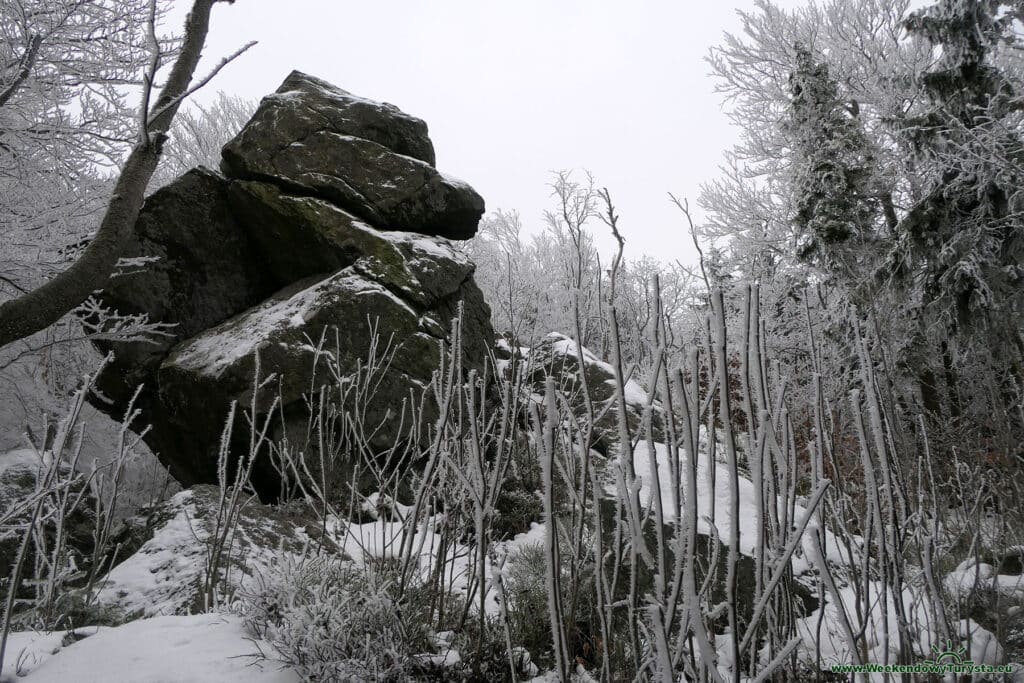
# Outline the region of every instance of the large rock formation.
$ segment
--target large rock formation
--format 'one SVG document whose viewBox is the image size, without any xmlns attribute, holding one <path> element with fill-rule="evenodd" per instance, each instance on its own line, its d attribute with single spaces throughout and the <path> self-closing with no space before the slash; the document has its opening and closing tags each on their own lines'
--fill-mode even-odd
<svg viewBox="0 0 1024 683">
<path fill-rule="evenodd" d="M 268 409 L 270 393 L 279 397 L 285 419 L 274 424 L 305 424 L 306 397 L 331 375 L 319 363 L 331 361 L 344 373 L 365 362 L 377 336 L 383 349 L 390 340 L 398 347 L 366 416 L 384 424 L 373 436 L 371 446 L 384 447 L 398 437 L 399 420 L 383 420 L 430 380 L 461 304 L 465 367 L 482 367 L 492 335 L 487 305 L 472 278 L 474 266 L 447 240 L 471 238 L 483 211 L 483 200 L 467 185 L 437 172 L 426 124 L 389 105 L 358 98 L 297 71 L 273 94 L 264 99 L 250 122 L 223 150 L 222 174 L 200 167 L 150 196 L 136 225 L 136 237 L 125 255 L 144 267 L 114 279 L 102 295 L 103 301 L 124 313 L 146 313 L 151 320 L 174 324 L 169 337 L 155 343 L 111 344 L 117 359 L 100 384 L 108 413 L 121 414 L 139 385 L 144 386 L 137 403 L 152 427 L 145 440 L 183 485 L 215 481 L 221 436 L 232 401 L 250 409 L 255 372 L 276 378 L 256 399 L 257 413 Z M 255 471 L 256 486 L 270 496 L 279 489 L 279 475 L 264 462 Z M 240 419 L 234 446 L 244 451 L 250 432 Z M 317 343 L 327 333 L 330 354 L 317 354 Z"/>
<path fill-rule="evenodd" d="M 229 177 L 271 181 L 298 193 L 323 197 L 374 225 L 461 240 L 473 237 L 484 208 L 483 201 L 472 189 L 460 181 L 444 176 L 434 168 L 434 153 L 424 122 L 406 115 L 390 105 L 367 101 L 304 74 L 292 73 L 275 94 L 264 99 L 249 125 L 223 149 L 223 170 Z"/>
</svg>

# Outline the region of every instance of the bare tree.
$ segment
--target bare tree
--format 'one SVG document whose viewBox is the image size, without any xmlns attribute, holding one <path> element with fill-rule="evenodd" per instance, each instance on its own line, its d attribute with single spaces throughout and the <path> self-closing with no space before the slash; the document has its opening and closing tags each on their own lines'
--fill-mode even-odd
<svg viewBox="0 0 1024 683">
<path fill-rule="evenodd" d="M 215 100 L 207 105 L 193 104 L 179 112 L 169 133 L 169 138 L 164 147 L 160 162 L 149 186 L 150 193 L 171 182 L 180 175 L 197 166 L 216 168 L 219 164 L 221 149 L 225 143 L 241 130 L 256 110 L 258 102 L 220 92 Z"/>
<path fill-rule="evenodd" d="M 134 143 L 119 172 L 99 227 L 81 255 L 71 266 L 42 285 L 0 305 L 0 348 L 32 334 L 56 322 L 106 283 L 115 267 L 125 244 L 130 237 L 143 202 L 145 190 L 157 166 L 167 134 L 176 113 L 186 97 L 207 82 L 226 64 L 244 51 L 248 45 L 220 62 L 211 73 L 196 84 L 192 83 L 209 27 L 210 13 L 214 4 L 228 0 L 195 0 L 186 21 L 184 35 L 176 51 L 172 53 L 174 61 L 158 98 L 152 101 L 158 73 L 168 58 L 167 43 L 159 39 L 156 33 L 160 10 L 157 0 L 148 0 L 143 14 L 124 19 L 123 30 L 135 37 L 142 18 L 145 61 L 136 52 L 127 65 L 120 62 L 118 34 L 108 34 L 101 25 L 96 27 L 97 54 L 90 55 L 94 67 L 104 59 L 124 67 L 123 72 L 113 74 L 107 82 L 115 92 L 118 85 L 131 85 L 126 75 L 142 73 L 143 95 Z M 0 94 L 0 107 L 4 107 L 33 82 L 30 77 L 34 69 L 44 69 L 40 60 L 47 42 L 47 32 L 35 33 L 29 18 L 39 16 L 57 16 L 61 12 L 93 12 L 102 19 L 112 8 L 123 7 L 125 3 L 97 0 L 93 2 L 43 2 L 32 12 L 27 11 L 23 2 L 14 2 L 14 9 L 24 16 L 21 27 L 9 30 L 12 35 L 20 35 L 25 46 L 19 57 L 5 69 Z M 55 42 L 53 55 L 61 55 L 60 33 L 49 35 Z M 73 73 L 63 85 L 76 83 Z M 74 56 L 74 48 L 64 46 L 66 53 Z M 87 93 L 82 101 L 92 101 Z"/>
<path fill-rule="evenodd" d="M 0 0 L 0 193 L 5 198 L 0 208 L 0 228 L 6 245 L 0 258 L 0 293 L 25 292 L 64 268 L 74 245 L 88 238 L 109 197 L 112 180 L 109 176 L 130 147 L 134 132 L 137 104 L 126 99 L 127 89 L 143 86 L 141 76 L 149 62 L 150 47 L 145 28 L 149 15 L 149 0 L 71 2 L 67 0 Z M 158 47 L 169 59 L 177 53 L 177 42 L 171 38 L 159 38 Z M 170 3 L 162 0 L 156 5 L 156 20 L 159 24 Z"/>
</svg>

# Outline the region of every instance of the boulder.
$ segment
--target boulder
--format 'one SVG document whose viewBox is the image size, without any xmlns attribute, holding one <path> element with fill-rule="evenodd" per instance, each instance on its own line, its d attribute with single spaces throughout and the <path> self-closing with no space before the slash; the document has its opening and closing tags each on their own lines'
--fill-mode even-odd
<svg viewBox="0 0 1024 683">
<path fill-rule="evenodd" d="M 554 377 L 556 386 L 567 396 L 577 418 L 585 418 L 586 412 L 581 371 L 585 378 L 595 415 L 593 448 L 604 454 L 618 441 L 617 392 L 614 369 L 610 364 L 602 361 L 584 346 L 581 361 L 575 341 L 559 333 L 550 333 L 528 351 L 528 369 L 527 381 L 534 393 L 543 394 L 546 376 Z M 647 400 L 647 392 L 636 379 L 630 378 L 625 383 L 625 397 L 627 420 L 632 436 L 646 438 L 646 434 L 641 434 L 643 413 Z M 652 418 L 655 438 L 659 440 L 662 436 L 660 404 L 654 403 Z"/>
<path fill-rule="evenodd" d="M 261 369 L 261 381 L 274 372 L 276 380 L 256 398 L 258 415 L 264 415 L 274 397 L 279 397 L 282 408 L 305 423 L 306 406 L 302 396 L 335 380 L 330 366 L 353 371 L 359 362 L 365 362 L 376 344 L 382 356 L 389 342 L 394 343 L 394 354 L 366 414 L 371 425 L 387 420 L 372 440 L 372 446 L 385 450 L 395 440 L 398 421 L 386 419 L 401 414 L 401 405 L 413 390 L 424 390 L 438 364 L 445 327 L 428 315 L 423 315 L 380 283 L 347 269 L 307 287 L 289 288 L 270 300 L 177 346 L 161 366 L 158 378 L 162 401 L 172 421 L 207 445 L 184 453 L 192 481 L 209 481 L 216 476 L 219 437 L 233 400 L 246 410 L 251 407 L 258 362 Z M 261 471 L 256 474 L 258 488 L 272 494 L 275 485 L 273 473 Z M 326 354 L 316 352 L 322 335 L 326 335 Z M 248 429 L 237 435 L 248 441 Z"/>
<path fill-rule="evenodd" d="M 243 130 L 225 147 L 225 160 L 229 164 L 240 155 L 248 157 L 258 151 L 278 149 L 306 139 L 315 132 L 326 131 L 372 141 L 398 154 L 414 158 L 431 166 L 435 165 L 435 154 L 426 123 L 420 119 L 406 114 L 393 105 L 358 97 L 324 81 L 298 71 L 293 71 L 276 91 L 262 100 L 257 111 Z"/>
<path fill-rule="evenodd" d="M 390 346 L 393 356 L 366 410 L 366 421 L 382 425 L 369 439 L 371 449 L 385 451 L 409 425 L 390 418 L 428 385 L 456 317 L 461 313 L 464 369 L 483 368 L 493 336 L 488 307 L 472 278 L 475 266 L 443 236 L 471 237 L 484 207 L 474 190 L 437 173 L 425 123 L 390 106 L 358 98 L 304 74 L 293 73 L 276 93 L 265 99 L 251 121 L 224 149 L 224 175 L 204 169 L 193 170 L 151 196 L 143 208 L 128 252 L 134 272 L 115 278 L 102 294 L 102 302 L 124 313 L 143 314 L 173 326 L 169 336 L 154 343 L 106 343 L 117 359 L 93 400 L 111 415 L 123 414 L 138 384 L 144 387 L 136 404 L 152 427 L 144 437 L 175 477 L 185 486 L 216 482 L 223 444 L 233 459 L 249 452 L 244 410 L 265 418 L 273 396 L 282 414 L 270 436 L 295 443 L 298 434 L 306 436 L 310 394 L 325 384 L 356 372 L 376 348 L 380 358 Z M 253 473 L 259 493 L 271 499 L 282 491 L 282 475 L 262 456 Z M 234 404 L 238 406 L 231 441 L 222 444 L 225 421 Z M 275 377 L 256 397 L 252 392 L 258 366 L 261 379 Z M 316 353 L 320 339 L 326 339 L 326 355 Z"/>
<path fill-rule="evenodd" d="M 358 263 L 358 268 L 416 304 L 424 306 L 456 292 L 461 284 L 473 273 L 474 268 L 467 258 L 443 241 L 406 233 L 377 230 L 351 214 L 324 200 L 287 194 L 275 185 L 257 182 L 233 182 L 231 189 L 232 206 L 236 216 L 245 221 L 258 252 L 258 259 L 279 283 L 292 283 L 314 275 L 332 273 Z"/>
<path fill-rule="evenodd" d="M 220 510 L 220 489 L 213 486 L 201 485 L 177 494 L 150 512 L 148 540 L 99 581 L 96 603 L 123 619 L 198 612 L 204 609 L 203 587 L 208 565 L 210 548 L 223 521 Z M 323 534 L 321 521 L 308 505 L 297 501 L 281 506 L 262 505 L 257 501 L 243 499 L 229 548 L 218 566 L 218 595 L 223 598 L 250 585 L 278 563 L 299 560 L 321 544 L 332 553 L 341 553 L 341 549 L 329 536 Z"/>
<path fill-rule="evenodd" d="M 235 214 L 245 221 L 268 269 L 279 282 L 290 282 L 352 266 L 357 273 L 377 282 L 416 309 L 430 310 L 432 319 L 444 328 L 444 337 L 449 333 L 448 323 L 462 312 L 462 332 L 465 361 L 468 367 L 482 368 L 489 353 L 487 341 L 492 334 L 489 307 L 472 277 L 475 267 L 463 253 L 457 250 L 445 239 L 398 231 L 377 230 L 329 202 L 315 198 L 288 194 L 271 183 L 233 181 L 230 193 Z"/>
<path fill-rule="evenodd" d="M 305 394 L 335 380 L 329 362 L 342 371 L 352 371 L 367 359 L 376 345 L 380 354 L 393 344 L 391 363 L 366 410 L 369 423 L 384 423 L 371 440 L 372 447 L 384 450 L 395 442 L 401 422 L 386 419 L 399 414 L 402 401 L 426 387 L 439 363 L 442 343 L 451 332 L 451 321 L 463 307 L 464 364 L 481 368 L 487 355 L 486 341 L 490 336 L 489 310 L 472 278 L 473 265 L 443 239 L 373 229 L 326 201 L 286 195 L 270 184 L 240 182 L 233 193 L 254 212 L 262 211 L 263 223 L 251 223 L 266 269 L 282 281 L 296 281 L 254 307 L 177 345 L 162 363 L 156 378 L 164 421 L 172 428 L 153 435 L 156 450 L 175 453 L 175 474 L 188 483 L 215 481 L 220 436 L 232 401 L 250 409 L 258 360 L 264 378 L 273 372 L 279 378 L 257 402 L 259 412 L 275 397 L 294 424 L 306 425 Z M 264 466 L 253 474 L 259 489 L 269 495 L 279 487 L 277 474 Z M 329 354 L 316 354 L 321 335 L 326 335 Z M 236 435 L 246 441 L 248 432 L 243 427 Z M 334 274 L 305 276 L 320 271 Z"/>
<path fill-rule="evenodd" d="M 151 321 L 168 324 L 167 336 L 144 343 L 99 342 L 102 352 L 113 351 L 116 359 L 97 382 L 102 393 L 114 402 L 112 417 L 123 417 L 123 408 L 141 383 L 146 388 L 137 406 L 149 413 L 158 405 L 153 400 L 153 374 L 171 346 L 254 305 L 282 286 L 267 274 L 256 249 L 228 202 L 228 181 L 216 173 L 200 167 L 188 172 L 147 199 L 121 261 L 133 263 L 108 283 L 100 298 L 103 304 L 125 314 L 147 314 Z M 97 402 L 99 409 L 110 408 L 110 404 Z"/>
<path fill-rule="evenodd" d="M 460 239 L 471 239 L 484 212 L 484 200 L 467 184 L 439 173 L 433 166 L 433 151 L 422 122 L 398 111 L 394 107 L 356 98 L 301 74 L 292 74 L 279 92 L 263 100 L 254 117 L 223 150 L 222 171 L 232 179 L 269 181 L 296 194 L 324 198 L 378 228 Z"/>
<path fill-rule="evenodd" d="M 239 179 L 269 180 L 300 194 L 307 194 L 329 200 L 377 227 L 459 239 L 471 239 L 484 212 L 484 201 L 468 185 L 440 173 L 427 163 L 397 154 L 374 142 L 327 131 L 317 131 L 302 142 L 267 152 L 248 147 L 226 147 L 222 168 L 227 175 Z"/>
</svg>

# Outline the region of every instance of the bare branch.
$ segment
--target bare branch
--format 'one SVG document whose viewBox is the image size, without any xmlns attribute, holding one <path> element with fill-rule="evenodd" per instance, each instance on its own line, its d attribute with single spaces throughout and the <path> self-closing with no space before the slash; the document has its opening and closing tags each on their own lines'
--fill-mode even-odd
<svg viewBox="0 0 1024 683">
<path fill-rule="evenodd" d="M 195 0 L 186 22 L 183 44 L 155 107 L 159 115 L 150 119 L 148 130 L 140 131 L 138 142 L 129 155 L 116 182 L 113 194 L 99 228 L 80 258 L 69 268 L 32 292 L 0 305 L 0 348 L 53 324 L 97 290 L 102 289 L 113 273 L 125 245 L 130 238 L 143 203 L 145 190 L 157 166 L 161 152 L 161 145 L 193 77 L 207 36 L 212 6 L 220 0 Z"/>
<path fill-rule="evenodd" d="M 4 106 L 29 76 L 34 65 L 43 39 L 41 35 L 37 34 L 32 36 L 27 49 L 21 60 L 21 67 L 13 80 L 0 94 L 0 107 Z"/>
<path fill-rule="evenodd" d="M 163 115 L 172 104 L 177 107 L 186 99 L 210 82 L 223 68 L 236 59 L 249 49 L 258 44 L 258 41 L 250 41 L 230 55 L 222 59 L 207 75 L 172 102 L 156 110 L 151 114 L 150 119 L 156 119 Z"/>
</svg>

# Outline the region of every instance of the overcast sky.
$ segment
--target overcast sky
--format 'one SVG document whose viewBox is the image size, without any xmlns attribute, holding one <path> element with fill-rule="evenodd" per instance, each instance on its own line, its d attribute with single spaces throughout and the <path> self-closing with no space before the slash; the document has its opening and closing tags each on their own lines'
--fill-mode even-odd
<svg viewBox="0 0 1024 683">
<path fill-rule="evenodd" d="M 299 69 L 361 96 L 390 102 L 428 122 L 440 170 L 468 181 L 484 196 L 489 211 L 499 208 L 519 210 L 527 230 L 541 229 L 543 209 L 553 207 L 550 193 L 551 171 L 563 169 L 589 169 L 599 185 L 608 187 L 619 210 L 629 257 L 647 253 L 666 260 L 693 258 L 682 215 L 668 202 L 667 192 L 689 197 L 694 205 L 699 185 L 715 176 L 724 151 L 735 139 L 703 59 L 726 31 L 738 31 L 737 8 L 751 9 L 752 1 L 688 2 L 681 0 L 519 0 L 510 3 L 485 0 L 383 0 L 342 2 L 337 0 L 248 0 L 215 6 L 206 55 L 207 61 L 222 57 L 251 39 L 260 43 L 222 72 L 201 101 L 219 90 L 256 99 L 274 90 L 291 69 Z M 604 245 L 610 244 L 601 223 L 594 223 Z"/>
</svg>

